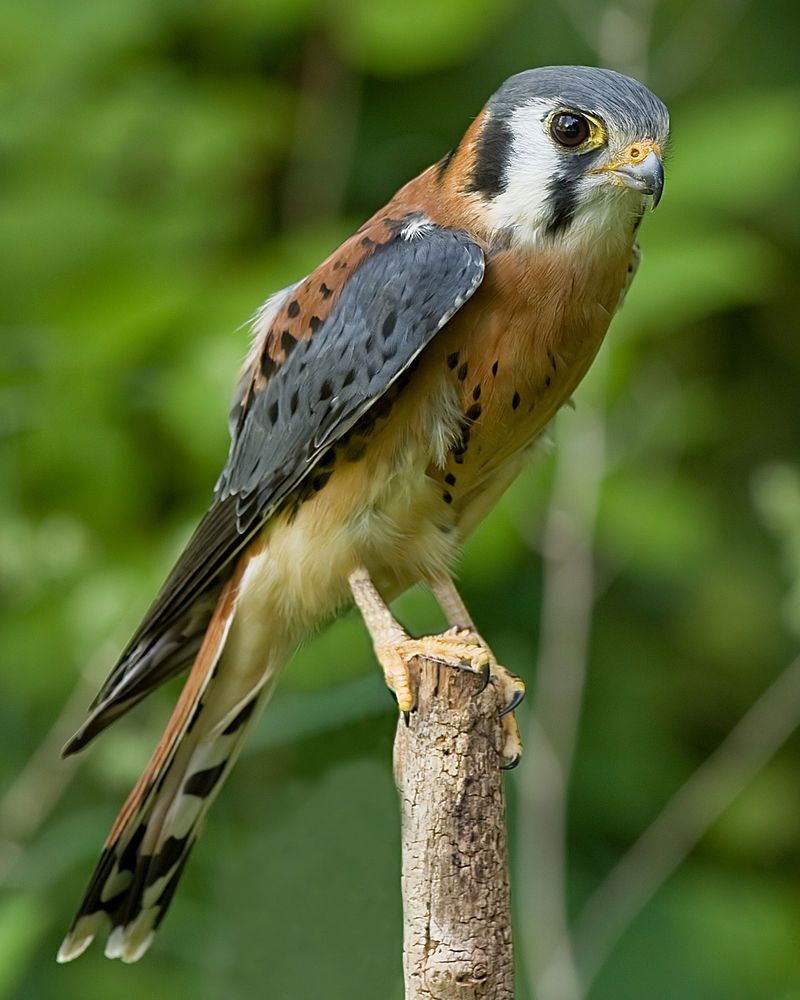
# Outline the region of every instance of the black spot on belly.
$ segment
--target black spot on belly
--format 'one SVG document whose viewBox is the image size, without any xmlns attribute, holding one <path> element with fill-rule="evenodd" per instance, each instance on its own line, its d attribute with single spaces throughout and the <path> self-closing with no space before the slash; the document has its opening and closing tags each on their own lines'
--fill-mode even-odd
<svg viewBox="0 0 800 1000">
<path fill-rule="evenodd" d="M 444 478 L 445 482 L 449 485 L 456 485 L 456 476 L 452 473 L 447 473 Z"/>
<path fill-rule="evenodd" d="M 312 332 L 316 332 L 322 324 L 321 318 L 317 316 L 312 316 L 309 321 L 309 326 Z"/>
<path fill-rule="evenodd" d="M 551 378 L 548 374 L 545 379 L 545 386 L 549 387 L 551 384 Z"/>
<path fill-rule="evenodd" d="M 447 356 L 447 364 L 450 369 L 454 369 L 458 363 L 459 357 L 458 352 L 453 352 Z"/>
<path fill-rule="evenodd" d="M 387 393 L 373 406 L 372 411 L 376 419 L 385 419 L 389 414 L 394 404 L 395 399 L 393 395 Z"/>
<path fill-rule="evenodd" d="M 515 392 L 512 399 L 512 410 L 516 410 L 520 404 L 520 396 L 518 392 Z"/>
<path fill-rule="evenodd" d="M 322 490 L 329 480 L 333 472 L 330 471 L 320 473 L 313 478 L 311 484 L 312 490 L 315 492 Z"/>
<path fill-rule="evenodd" d="M 477 401 L 480 397 L 481 393 L 481 385 L 479 384 L 474 387 L 473 392 L 473 400 Z"/>
<path fill-rule="evenodd" d="M 465 415 L 468 419 L 472 421 L 477 420 L 480 416 L 482 411 L 482 407 L 479 403 L 475 403 L 469 407 Z"/>
<path fill-rule="evenodd" d="M 368 411 L 356 424 L 353 429 L 355 434 L 361 437 L 366 438 L 370 437 L 374 430 L 375 426 L 375 418 L 372 411 Z"/>
<path fill-rule="evenodd" d="M 333 291 L 323 282 L 320 286 L 320 291 L 324 299 L 328 299 L 332 295 Z"/>
<path fill-rule="evenodd" d="M 496 376 L 498 369 L 499 365 L 499 361 L 497 360 L 496 359 L 492 365 L 491 370 L 493 376 Z"/>
<path fill-rule="evenodd" d="M 453 497 L 449 491 L 444 491 L 442 495 L 444 501 L 449 504 L 452 503 Z"/>
<path fill-rule="evenodd" d="M 290 302 L 287 308 L 287 312 L 288 316 L 293 318 L 299 315 L 300 310 L 300 306 L 299 302 L 295 299 Z"/>
<path fill-rule="evenodd" d="M 468 373 L 468 365 L 465 361 L 460 367 L 457 374 L 458 379 L 461 381 L 465 380 Z"/>
</svg>

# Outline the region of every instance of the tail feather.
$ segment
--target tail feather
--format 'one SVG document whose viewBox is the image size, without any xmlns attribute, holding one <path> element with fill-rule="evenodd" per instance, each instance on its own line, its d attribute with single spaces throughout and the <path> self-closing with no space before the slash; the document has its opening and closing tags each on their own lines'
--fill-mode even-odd
<svg viewBox="0 0 800 1000">
<path fill-rule="evenodd" d="M 147 949 L 166 912 L 194 843 L 200 834 L 206 812 L 237 757 L 248 727 L 267 698 L 264 684 L 244 694 L 219 723 L 204 724 L 204 705 L 208 704 L 218 665 L 233 619 L 239 585 L 245 561 L 224 588 L 190 674 L 162 738 L 149 763 L 117 817 L 73 923 L 58 953 L 58 961 L 67 962 L 81 954 L 99 933 L 109 930 L 105 954 L 129 962 L 136 961 Z"/>
</svg>

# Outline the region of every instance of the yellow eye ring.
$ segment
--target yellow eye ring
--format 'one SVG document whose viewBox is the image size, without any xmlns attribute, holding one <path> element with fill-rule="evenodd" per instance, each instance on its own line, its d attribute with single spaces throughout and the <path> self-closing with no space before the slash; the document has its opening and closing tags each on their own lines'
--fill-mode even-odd
<svg viewBox="0 0 800 1000">
<path fill-rule="evenodd" d="M 574 111 L 563 110 L 556 113 L 550 118 L 549 129 L 551 137 L 556 144 L 567 149 L 577 149 L 582 146 L 595 147 L 600 145 L 604 141 L 605 135 L 604 129 L 600 123 L 584 114 Z"/>
</svg>

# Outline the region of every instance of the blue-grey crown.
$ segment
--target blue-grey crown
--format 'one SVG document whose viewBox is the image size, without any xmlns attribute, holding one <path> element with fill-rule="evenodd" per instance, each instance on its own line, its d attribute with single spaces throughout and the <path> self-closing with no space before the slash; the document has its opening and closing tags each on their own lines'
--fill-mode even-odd
<svg viewBox="0 0 800 1000">
<path fill-rule="evenodd" d="M 590 113 L 631 134 L 632 138 L 662 140 L 666 138 L 669 128 L 669 116 L 665 105 L 646 87 L 637 80 L 609 69 L 581 66 L 553 66 L 527 70 L 510 77 L 489 100 L 488 107 L 493 119 L 507 120 L 517 108 L 537 99 L 563 103 L 565 107 Z"/>
</svg>

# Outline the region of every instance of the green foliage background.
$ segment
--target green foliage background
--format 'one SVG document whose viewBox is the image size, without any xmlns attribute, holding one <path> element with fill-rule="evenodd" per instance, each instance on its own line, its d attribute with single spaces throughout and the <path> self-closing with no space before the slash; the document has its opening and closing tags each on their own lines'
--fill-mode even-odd
<svg viewBox="0 0 800 1000">
<path fill-rule="evenodd" d="M 397 814 L 390 768 L 394 714 L 358 620 L 349 616 L 299 653 L 218 805 L 152 952 L 133 968 L 107 962 L 98 948 L 66 968 L 52 960 L 113 816 L 150 752 L 176 691 L 162 691 L 71 766 L 58 761 L 58 747 L 128 636 L 204 507 L 226 450 L 226 403 L 248 338 L 240 325 L 270 291 L 302 275 L 405 181 L 452 146 L 492 90 L 510 73 L 541 63 L 605 63 L 640 73 L 671 105 L 675 138 L 663 205 L 642 229 L 645 263 L 607 341 L 602 362 L 556 425 L 556 448 L 523 477 L 469 545 L 462 569 L 463 592 L 500 658 L 527 678 L 531 696 L 519 715 L 528 730 L 536 702 L 537 652 L 548 575 L 565 559 L 539 544 L 558 513 L 559 492 L 580 454 L 580 427 L 603 435 L 596 510 L 571 512 L 593 552 L 587 680 L 569 797 L 567 906 L 573 917 L 640 833 L 796 655 L 800 621 L 800 346 L 796 303 L 800 218 L 796 4 L 726 0 L 620 0 L 614 4 L 517 0 L 232 0 L 227 2 L 6 0 L 0 15 L 0 483 L 0 749 L 0 999 L 17 998 L 400 998 L 401 992 Z M 615 941 L 588 993 L 592 1000 L 800 998 L 800 743 L 793 736 L 752 781 L 734 775 L 731 803 Z M 541 762 L 533 750 L 509 779 L 520 998 L 532 998 L 542 967 L 536 919 L 535 835 L 525 803 Z M 424 593 L 402 599 L 401 615 L 419 632 L 441 624 Z"/>
</svg>

